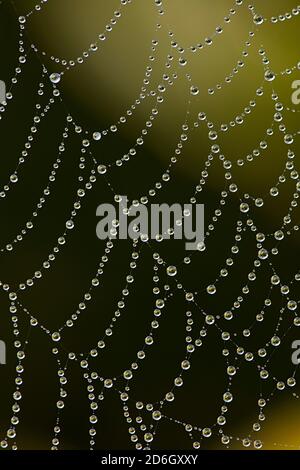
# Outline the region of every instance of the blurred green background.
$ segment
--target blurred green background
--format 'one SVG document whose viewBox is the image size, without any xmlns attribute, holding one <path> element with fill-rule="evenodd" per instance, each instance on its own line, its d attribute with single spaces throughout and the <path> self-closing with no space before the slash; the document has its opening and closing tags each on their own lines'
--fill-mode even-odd
<svg viewBox="0 0 300 470">
<path fill-rule="evenodd" d="M 296 107 L 291 103 L 292 81 L 300 79 L 300 71 L 277 77 L 275 82 L 267 83 L 258 50 L 264 48 L 270 61 L 270 69 L 277 73 L 299 61 L 299 23 L 297 18 L 273 25 L 269 22 L 262 25 L 251 40 L 251 47 L 245 47 L 250 31 L 257 30 L 246 3 L 236 11 L 223 33 L 215 38 L 212 45 L 192 54 L 188 47 L 209 37 L 233 5 L 233 1 L 164 0 L 164 15 L 159 17 L 153 0 L 137 0 L 122 9 L 122 17 L 96 53 L 66 73 L 59 84 L 64 104 L 56 103 L 41 123 L 27 162 L 20 171 L 20 181 L 6 199 L 1 201 L 1 247 L 13 239 L 30 216 L 45 186 L 58 150 L 67 111 L 88 133 L 107 128 L 118 120 L 138 97 L 151 49 L 151 39 L 158 39 L 157 58 L 152 64 L 151 89 L 155 89 L 162 81 L 167 55 L 175 56 L 168 74 L 178 72 L 178 79 L 165 93 L 159 114 L 137 155 L 127 165 L 110 170 L 109 179 L 115 192 L 137 200 L 159 181 L 174 152 L 189 103 L 190 138 L 172 172 L 172 179 L 150 202 L 188 202 L 200 178 L 210 147 L 205 126 L 192 130 L 200 110 L 206 112 L 209 120 L 218 124 L 231 121 L 254 98 L 258 104 L 244 123 L 218 135 L 224 156 L 234 162 L 258 148 L 273 120 L 274 106 L 271 96 L 273 87 L 286 107 Z M 117 376 L 134 361 L 148 331 L 154 309 L 152 254 L 157 249 L 170 264 L 178 265 L 178 277 L 190 291 L 200 291 L 201 308 L 220 317 L 219 327 L 231 333 L 236 344 L 254 352 L 271 340 L 284 299 L 277 293 L 271 294 L 272 304 L 266 311 L 264 323 L 254 324 L 251 338 L 245 338 L 241 332 L 253 324 L 269 292 L 271 271 L 263 266 L 254 285 L 246 279 L 256 256 L 255 238 L 248 230 L 240 245 L 240 252 L 229 276 L 220 283 L 216 297 L 201 294 L 219 274 L 234 243 L 236 221 L 240 218 L 239 199 L 244 193 L 263 198 L 283 171 L 288 152 L 277 129 L 262 155 L 241 167 L 232 166 L 233 181 L 239 185 L 239 192 L 230 196 L 219 224 L 209 238 L 206 252 L 194 254 L 191 265 L 182 264 L 183 257 L 188 255 L 180 243 L 151 244 L 152 250 L 143 245 L 134 285 L 126 306 L 105 351 L 91 363 L 103 377 Z M 12 90 L 13 98 L 0 124 L 1 146 L 1 188 L 16 164 L 31 126 L 43 59 L 50 73 L 63 70 L 50 56 L 75 59 L 95 41 L 120 5 L 119 0 L 51 0 L 27 19 L 25 47 L 33 43 L 47 56 L 30 54 L 18 83 Z M 33 287 L 20 294 L 20 299 L 33 315 L 53 332 L 75 311 L 96 270 L 105 245 L 96 238 L 96 207 L 103 202 L 112 202 L 112 193 L 100 179 L 85 199 L 74 230 L 53 265 Z M 240 371 L 233 383 L 234 400 L 229 409 L 224 433 L 234 437 L 229 448 L 243 448 L 237 437 L 263 440 L 264 448 L 299 448 L 299 401 L 291 393 L 299 391 L 299 386 L 278 393 L 275 381 L 261 382 L 256 365 L 265 362 L 256 357 L 251 364 L 239 358 Z M 62 232 L 76 194 L 81 137 L 71 132 L 51 195 L 28 236 L 10 253 L 1 253 L 0 280 L 14 286 L 31 277 L 46 258 Z M 18 447 L 24 449 L 45 449 L 50 447 L 59 391 L 56 363 L 51 352 L 54 343 L 37 328 L 30 328 L 27 316 L 19 311 L 21 341 L 29 340 L 26 350 L 23 399 L 18 428 Z M 160 286 L 169 283 L 175 294 L 166 306 L 154 346 L 150 349 L 131 386 L 129 407 L 133 418 L 137 416 L 133 401 L 158 402 L 171 388 L 185 354 L 186 310 L 193 310 L 196 339 L 204 322 L 198 311 L 185 303 L 173 280 L 164 275 L 162 270 Z M 203 346 L 192 355 L 192 367 L 184 376 L 184 385 L 177 393 L 175 401 L 163 409 L 168 417 L 201 427 L 211 427 L 217 420 L 227 382 L 226 359 L 221 355 L 224 344 L 217 329 L 210 329 Z M 103 284 L 73 328 L 64 330 L 60 358 L 65 363 L 67 351 L 87 353 L 95 345 L 109 324 L 125 282 L 131 247 L 130 240 L 116 243 L 101 280 Z M 61 449 L 88 449 L 89 406 L 83 372 L 75 363 L 70 363 L 66 372 L 68 397 L 62 415 Z M 8 84 L 18 61 L 18 16 L 31 10 L 36 2 L 29 0 L 2 1 L 0 8 L 0 78 Z M 90 145 L 97 161 L 108 163 L 122 157 L 132 147 L 156 101 L 150 97 L 137 106 L 134 116 L 113 135 Z M 109 392 L 101 405 L 95 446 L 100 449 L 132 448 L 118 393 Z M 1 402 L 0 423 L 3 436 L 10 421 L 16 361 L 7 295 L 1 294 L 0 337 L 7 342 L 7 366 L 1 366 Z M 288 177 L 277 198 L 266 197 L 264 207 L 250 213 L 260 231 L 269 234 L 280 227 L 294 191 L 294 182 Z M 295 371 L 290 359 L 292 340 L 298 338 L 296 328 L 290 329 L 291 318 L 285 318 L 281 327 L 286 336 L 270 360 L 269 374 L 284 381 Z M 204 189 L 197 197 L 205 205 L 206 222 L 211 220 L 225 185 L 224 170 L 216 156 Z M 295 233 L 283 242 L 274 263 L 284 283 L 288 283 L 298 269 L 299 242 Z M 153 448 L 188 449 L 192 443 L 182 425 L 162 419 Z M 294 1 L 252 2 L 257 12 L 268 18 L 293 9 Z M 251 291 L 242 304 L 234 321 L 227 323 L 223 316 L 248 282 Z M 254 432 L 251 425 L 258 420 L 257 400 L 261 393 L 266 398 L 272 393 L 261 432 Z M 185 51 L 181 54 L 189 60 L 185 68 L 178 65 L 179 53 L 170 47 L 170 29 Z M 224 84 L 224 79 L 233 69 L 245 49 L 250 53 L 230 84 Z M 291 133 L 298 131 L 298 114 L 284 111 L 284 122 Z M 200 441 L 203 448 L 223 449 L 217 427 L 212 438 Z M 46 103 L 52 90 L 47 80 L 41 103 Z M 210 97 L 206 89 L 222 82 L 222 89 Z M 198 85 L 200 93 L 194 97 L 190 95 L 190 85 Z M 265 90 L 263 97 L 256 97 L 256 91 L 263 83 Z M 298 157 L 299 144 L 296 138 L 292 147 Z M 143 410 L 144 421 L 148 424 L 151 414 Z M 293 287 L 293 295 L 296 300 L 300 288 Z M 299 210 L 295 210 L 293 221 L 296 225 Z M 194 432 L 195 441 L 200 439 L 200 433 Z M 157 21 L 163 27 L 155 32 Z"/>
</svg>

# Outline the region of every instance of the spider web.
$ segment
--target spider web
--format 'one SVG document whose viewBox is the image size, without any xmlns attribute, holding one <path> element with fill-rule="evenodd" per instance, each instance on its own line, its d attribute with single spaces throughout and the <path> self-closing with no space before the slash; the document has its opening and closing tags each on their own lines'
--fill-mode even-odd
<svg viewBox="0 0 300 470">
<path fill-rule="evenodd" d="M 291 249 L 298 234 L 297 210 L 300 187 L 295 148 L 300 131 L 289 131 L 285 123 L 289 116 L 297 115 L 297 110 L 282 103 L 275 87 L 279 78 L 286 79 L 300 69 L 297 63 L 283 70 L 275 71 L 262 44 L 257 52 L 257 60 L 261 62 L 261 86 L 254 91 L 254 96 L 230 122 L 214 123 L 201 104 L 202 89 L 194 82 L 187 55 L 194 54 L 201 64 L 201 52 L 210 48 L 237 23 L 240 10 L 248 9 L 251 27 L 242 53 L 224 80 L 207 88 L 208 97 L 214 96 L 235 83 L 240 70 L 244 68 L 254 39 L 266 25 L 298 21 L 299 6 L 281 15 L 265 17 L 244 1 L 237 0 L 211 36 L 200 43 L 190 45 L 189 52 L 178 41 L 171 25 L 164 23 L 164 1 L 156 0 L 157 18 L 149 57 L 140 91 L 132 104 L 117 121 L 100 130 L 90 130 L 79 117 L 75 118 L 68 108 L 61 86 L 68 73 L 81 67 L 92 56 L 100 56 L 102 44 L 109 40 L 119 22 L 136 3 L 132 0 L 122 0 L 107 26 L 77 58 L 53 57 L 31 41 L 27 29 L 32 17 L 43 13 L 49 2 L 42 0 L 32 10 L 16 14 L 19 56 L 18 64 L 7 88 L 6 100 L 0 108 L 2 125 L 15 101 L 28 63 L 33 62 L 38 79 L 36 90 L 32 90 L 35 110 L 17 163 L 0 189 L 1 203 L 10 199 L 22 181 L 35 143 L 45 128 L 44 122 L 49 118 L 47 136 L 61 128 L 58 149 L 54 151 L 49 137 L 52 159 L 47 182 L 34 205 L 32 214 L 14 236 L 1 246 L 1 253 L 7 259 L 35 233 L 42 236 L 39 225 L 50 205 L 57 208 L 66 202 L 70 208 L 50 221 L 58 232 L 53 246 L 29 277 L 18 285 L 2 276 L 1 284 L 11 317 L 16 361 L 15 387 L 12 393 L 12 416 L 1 442 L 1 447 L 17 449 L 17 434 L 22 418 L 23 407 L 37 406 L 29 403 L 22 405 L 27 388 L 33 388 L 30 377 L 23 384 L 23 376 L 34 353 L 27 352 L 38 330 L 40 344 L 48 343 L 57 368 L 49 374 L 58 381 L 58 397 L 53 400 L 52 390 L 43 390 L 38 399 L 51 405 L 52 430 L 50 449 L 64 448 L 64 428 L 73 424 L 74 416 L 67 412 L 73 372 L 79 377 L 76 386 L 79 394 L 86 393 L 89 411 L 87 418 L 82 411 L 76 419 L 87 435 L 90 449 L 101 447 L 98 436 L 102 426 L 115 426 L 116 431 L 122 419 L 127 427 L 128 448 L 145 449 L 156 447 L 199 448 L 264 447 L 263 432 L 268 411 L 281 393 L 296 399 L 297 367 L 290 360 L 292 339 L 296 338 L 300 319 L 297 315 L 300 274 L 291 261 Z M 170 92 L 179 80 L 184 80 L 186 91 L 185 115 L 176 138 L 173 152 L 158 181 L 147 186 L 142 179 L 143 191 L 131 199 L 137 203 L 166 202 L 165 192 L 176 178 L 176 166 L 185 164 L 185 147 L 204 130 L 209 147 L 206 160 L 198 168 L 200 178 L 191 190 L 190 183 L 183 190 L 173 189 L 176 202 L 184 191 L 192 204 L 206 203 L 206 239 L 197 252 L 187 253 L 179 243 L 137 239 L 126 244 L 112 237 L 103 246 L 99 261 L 87 288 L 80 295 L 75 287 L 65 294 L 75 298 L 76 308 L 70 312 L 61 311 L 56 328 L 51 328 L 46 316 L 30 307 L 30 292 L 47 278 L 56 264 L 62 263 L 62 254 L 73 242 L 82 211 L 87 211 L 85 232 L 94 233 L 96 202 L 123 201 L 114 188 L 119 186 L 119 175 L 130 165 L 140 168 L 143 150 Z M 247 171 L 270 152 L 271 141 L 277 136 L 285 156 L 284 166 L 270 187 L 265 187 L 263 195 L 243 193 L 234 175 L 237 168 Z M 247 120 L 259 111 L 258 102 L 264 99 L 272 106 L 272 118 L 270 124 L 248 154 L 235 160 L 223 154 L 222 139 L 242 128 L 247 128 Z M 150 108 L 139 135 L 120 158 L 110 158 L 122 127 L 135 118 L 138 108 L 150 101 Z M 160 54 L 158 35 L 167 36 L 170 48 L 159 85 L 153 85 L 153 65 Z M 284 214 L 271 230 L 261 212 L 266 205 L 271 205 L 283 193 L 287 195 L 279 205 Z M 64 177 L 75 176 L 76 184 L 64 187 L 55 199 L 58 174 L 65 171 Z M 211 175 L 215 173 L 222 176 L 222 186 L 212 195 L 208 188 Z M 69 146 L 80 161 L 63 170 Z M 106 326 L 100 328 L 94 316 L 101 306 Z M 120 366 L 124 348 L 131 357 L 126 368 Z M 239 418 L 242 414 L 249 426 L 240 426 Z M 282 442 L 273 444 L 292 447 L 299 444 Z M 85 206 L 85 201 L 97 188 L 98 192 Z M 203 269 L 208 271 L 210 282 L 204 281 Z M 110 396 L 117 397 L 121 407 L 110 401 Z M 8 268 L 9 277 L 14 278 L 15 268 Z M 239 386 L 246 396 L 239 402 Z M 50 364 L 49 351 L 42 364 Z M 201 410 L 186 412 L 190 400 L 192 408 Z M 75 446 L 84 447 L 79 438 Z M 90 274 L 90 266 L 81 269 Z M 25 76 L 26 86 L 33 87 Z M 122 322 L 125 315 L 129 328 Z"/>
</svg>

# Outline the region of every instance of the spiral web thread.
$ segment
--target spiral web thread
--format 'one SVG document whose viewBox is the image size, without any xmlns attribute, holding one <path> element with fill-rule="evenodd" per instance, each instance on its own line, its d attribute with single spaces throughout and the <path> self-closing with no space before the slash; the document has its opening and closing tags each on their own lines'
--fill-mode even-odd
<svg viewBox="0 0 300 470">
<path fill-rule="evenodd" d="M 228 124 L 214 125 L 200 108 L 197 123 L 189 124 L 189 111 L 192 100 L 200 93 L 187 72 L 183 50 L 173 34 L 168 33 L 172 49 L 178 56 L 179 67 L 169 76 L 170 57 L 165 65 L 163 84 L 151 90 L 151 63 L 156 59 L 159 42 L 154 37 L 142 87 L 135 102 L 123 117 L 106 129 L 92 133 L 84 130 L 84 125 L 75 122 L 70 113 L 66 111 L 66 123 L 57 157 L 54 161 L 48 184 L 37 204 L 32 216 L 16 238 L 2 248 L 0 252 L 9 252 L 29 234 L 40 209 L 45 206 L 69 136 L 73 132 L 84 136 L 81 147 L 82 157 L 80 167 L 83 175 L 86 157 L 92 162 L 92 169 L 87 178 L 81 176 L 76 198 L 64 229 L 48 257 L 37 271 L 14 292 L 9 285 L 2 282 L 2 288 L 9 298 L 14 332 L 18 332 L 18 314 L 27 314 L 31 328 L 40 328 L 45 335 L 53 341 L 52 351 L 57 362 L 60 390 L 60 396 L 57 402 L 56 419 L 51 444 L 53 450 L 61 447 L 60 437 L 63 427 L 63 409 L 67 400 L 65 388 L 70 360 L 82 369 L 90 399 L 89 436 L 91 450 L 97 445 L 97 426 L 102 426 L 97 414 L 105 403 L 100 403 L 105 395 L 114 391 L 119 395 L 128 427 L 131 445 L 138 449 L 155 447 L 155 439 L 160 423 L 165 420 L 182 427 L 191 439 L 191 446 L 197 449 L 212 436 L 219 436 L 221 443 L 228 449 L 237 439 L 246 447 L 262 448 L 263 443 L 258 436 L 264 420 L 264 414 L 274 396 L 284 390 L 297 398 L 295 391 L 297 365 L 288 377 L 280 378 L 272 377 L 267 370 L 273 349 L 278 348 L 285 332 L 280 333 L 283 315 L 290 314 L 290 329 L 300 325 L 300 319 L 297 314 L 299 300 L 290 296 L 290 292 L 300 279 L 300 273 L 294 273 L 291 280 L 287 282 L 280 278 L 270 258 L 280 251 L 280 241 L 298 232 L 298 226 L 294 224 L 294 214 L 300 189 L 300 180 L 295 164 L 293 146 L 300 132 L 288 133 L 283 123 L 283 111 L 294 113 L 298 111 L 282 104 L 273 86 L 278 76 L 289 76 L 300 68 L 298 63 L 278 73 L 273 72 L 263 47 L 259 52 L 262 63 L 263 79 L 254 99 Z M 155 241 L 137 239 L 132 242 L 132 261 L 112 321 L 95 346 L 86 357 L 69 351 L 67 362 L 62 363 L 59 354 L 63 344 L 64 328 L 72 328 L 81 315 L 85 315 L 94 290 L 98 287 L 111 253 L 118 241 L 113 239 L 107 241 L 98 269 L 76 310 L 57 331 L 51 331 L 38 320 L 22 301 L 22 291 L 37 283 L 47 272 L 68 240 L 69 233 L 77 228 L 75 220 L 87 190 L 91 190 L 98 181 L 105 182 L 113 193 L 113 185 L 109 173 L 111 167 L 124 165 L 137 153 L 157 116 L 162 102 L 161 95 L 167 91 L 182 74 L 186 77 L 189 94 L 186 117 L 182 127 L 183 132 L 178 138 L 175 152 L 155 188 L 148 189 L 148 195 L 140 197 L 141 203 L 147 203 L 172 176 L 172 167 L 178 162 L 184 145 L 189 137 L 190 127 L 195 131 L 199 126 L 207 125 L 211 151 L 202 169 L 200 181 L 191 193 L 191 202 L 196 203 L 203 192 L 214 160 L 219 158 L 223 164 L 226 185 L 211 221 L 206 221 L 208 229 L 204 242 L 196 252 L 181 261 L 186 264 L 201 258 L 212 230 L 219 230 L 223 207 L 230 204 L 230 197 L 239 190 L 229 174 L 233 163 L 222 158 L 217 134 L 224 132 L 230 133 L 231 128 L 245 123 L 248 115 L 256 112 L 256 101 L 267 92 L 274 103 L 274 119 L 260 144 L 260 149 L 235 163 L 239 166 L 249 164 L 267 149 L 267 140 L 272 138 L 278 126 L 287 149 L 286 165 L 275 186 L 266 190 L 266 197 L 277 197 L 280 187 L 290 178 L 296 188 L 286 214 L 276 233 L 262 234 L 251 218 L 252 206 L 263 207 L 263 198 L 244 195 L 240 198 L 240 220 L 236 221 L 235 243 L 231 248 L 232 256 L 220 270 L 220 275 L 204 289 L 205 295 L 217 295 L 218 284 L 227 282 L 228 271 L 239 255 L 238 246 L 246 232 L 253 232 L 257 246 L 257 254 L 253 269 L 248 273 L 249 287 L 247 283 L 231 308 L 224 313 L 224 318 L 230 322 L 243 299 L 253 290 L 261 266 L 268 266 L 271 275 L 269 295 L 251 327 L 243 332 L 245 338 L 263 319 L 264 311 L 270 307 L 272 291 L 278 290 L 283 299 L 276 326 L 270 335 L 270 342 L 256 351 L 246 351 L 218 324 L 219 318 L 201 308 L 197 293 L 188 291 L 176 267 L 166 263 L 159 253 L 159 244 Z M 121 310 L 126 308 L 126 298 L 134 290 L 134 273 L 137 263 L 141 262 L 141 247 L 144 243 L 153 251 L 154 273 L 157 277 L 162 271 L 169 276 L 171 287 L 162 295 L 157 287 L 153 316 L 144 344 L 131 366 L 118 377 L 102 377 L 93 367 L 93 359 L 103 347 L 109 347 L 106 342 L 118 320 Z M 137 368 L 141 369 L 148 348 L 156 346 L 154 340 L 161 312 L 165 310 L 173 289 L 178 289 L 189 307 L 186 316 L 186 351 L 169 391 L 156 403 L 146 405 L 141 401 L 131 400 L 130 389 Z M 164 411 L 169 403 L 174 401 L 184 383 L 185 374 L 191 374 L 194 350 L 205 347 L 205 339 L 211 329 L 217 329 L 224 343 L 228 382 L 222 396 L 220 414 L 212 425 L 183 422 Z M 69 70 L 79 66 L 91 55 L 102 53 L 98 49 L 99 44 L 108 39 L 120 18 L 124 15 L 129 4 L 134 5 L 134 0 L 121 0 L 119 11 L 113 12 L 113 18 L 93 44 L 77 58 L 68 60 L 55 57 L 50 58 L 60 72 L 49 71 L 42 61 L 48 55 L 35 44 L 27 45 L 26 27 L 32 15 L 38 15 L 47 5 L 47 0 L 43 0 L 30 11 L 19 17 L 19 62 L 1 108 L 1 120 L 13 97 L 14 88 L 22 84 L 21 74 L 31 53 L 41 62 L 42 77 L 37 94 L 42 96 L 44 84 L 50 80 L 52 91 L 46 106 L 37 105 L 37 112 L 33 119 L 30 134 L 15 169 L 0 193 L 1 198 L 7 198 L 19 180 L 22 167 L 29 157 L 31 144 L 39 130 L 39 124 L 57 101 L 65 104 L 58 85 Z M 258 371 L 258 380 L 274 382 L 274 389 L 266 396 L 262 386 L 257 405 L 257 420 L 246 437 L 226 435 L 226 423 L 234 397 L 231 391 L 233 382 L 243 363 L 251 362 L 257 354 L 261 361 Z M 133 115 L 140 102 L 156 98 L 156 107 L 147 118 L 145 127 L 129 152 L 121 159 L 105 165 L 97 160 L 90 147 L 90 140 L 101 141 L 108 135 L 113 135 Z M 261 17 L 253 7 L 240 0 L 236 0 L 221 26 L 217 27 L 212 35 L 200 44 L 192 45 L 190 50 L 196 54 L 204 48 L 213 47 L 213 42 L 230 27 L 232 18 L 242 8 L 248 8 L 253 21 L 253 31 L 249 32 L 246 47 L 233 70 L 221 83 L 208 90 L 209 94 L 220 93 L 223 87 L 233 82 L 236 74 L 244 65 L 252 39 L 266 23 L 273 24 L 298 20 L 300 6 L 285 14 L 268 18 Z M 17 449 L 17 431 L 22 402 L 22 377 L 27 341 L 15 341 L 17 364 L 11 423 L 2 439 L 1 447 Z M 164 6 L 162 1 L 155 0 L 159 21 L 155 28 L 155 35 L 164 28 Z M 203 319 L 200 334 L 193 337 L 193 320 L 191 310 Z M 94 393 L 100 383 L 101 392 L 97 399 Z M 227 353 L 228 343 L 234 347 L 234 353 Z M 271 240 L 271 249 L 265 249 L 265 242 Z M 150 416 L 149 421 L 143 420 L 143 415 Z M 114 193 L 117 202 L 121 199 Z"/>
</svg>

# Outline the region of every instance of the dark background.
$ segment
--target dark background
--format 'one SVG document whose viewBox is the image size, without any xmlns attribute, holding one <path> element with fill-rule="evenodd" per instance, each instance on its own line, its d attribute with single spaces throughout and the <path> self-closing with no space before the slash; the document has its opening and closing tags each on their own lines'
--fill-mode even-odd
<svg viewBox="0 0 300 470">
<path fill-rule="evenodd" d="M 299 446 L 299 405 L 293 394 L 298 388 L 276 391 L 276 382 L 292 376 L 295 368 L 291 362 L 291 342 L 300 336 L 292 326 L 293 314 L 285 313 L 279 334 L 283 341 L 271 358 L 268 369 L 272 378 L 262 383 L 257 367 L 265 362 L 256 355 L 257 348 L 265 346 L 273 335 L 281 308 L 286 301 L 275 288 L 271 295 L 272 306 L 266 309 L 264 323 L 255 323 L 255 317 L 263 308 L 264 299 L 269 295 L 271 273 L 267 265 L 261 268 L 254 284 L 246 279 L 257 253 L 254 235 L 249 229 L 243 236 L 238 257 L 231 254 L 237 220 L 242 219 L 239 210 L 240 199 L 245 192 L 256 198 L 267 193 L 284 169 L 287 149 L 277 129 L 262 156 L 240 168 L 234 164 L 233 179 L 239 186 L 239 192 L 231 195 L 222 211 L 222 218 L 209 238 L 206 252 L 193 254 L 190 266 L 181 262 L 187 254 L 180 242 L 143 245 L 127 305 L 104 352 L 89 362 L 102 377 L 117 377 L 133 362 L 149 331 L 155 298 L 152 292 L 153 252 L 158 250 L 168 263 L 178 266 L 178 280 L 190 291 L 198 291 L 201 309 L 220 317 L 219 328 L 231 333 L 235 343 L 256 354 L 252 363 L 238 358 L 239 372 L 233 381 L 234 400 L 229 409 L 224 433 L 233 437 L 230 448 L 242 448 L 239 438 L 262 439 L 265 448 L 294 448 Z M 208 96 L 206 88 L 221 81 L 232 69 L 240 57 L 250 30 L 255 29 L 250 12 L 245 4 L 236 14 L 214 45 L 194 54 L 183 72 L 178 66 L 180 77 L 166 94 L 159 116 L 136 157 L 121 168 L 115 167 L 88 192 L 73 230 L 53 265 L 33 287 L 20 294 L 20 302 L 50 331 L 56 331 L 75 310 L 96 271 L 105 245 L 95 237 L 96 208 L 101 202 L 112 202 L 112 193 L 105 181 L 110 181 L 116 193 L 137 199 L 148 192 L 164 171 L 175 148 L 190 96 L 185 73 L 190 73 L 201 92 L 190 104 L 190 123 L 195 122 L 199 111 L 205 111 L 212 122 L 230 122 L 255 96 L 255 91 L 264 81 L 264 72 L 257 51 L 263 44 L 275 72 L 294 65 L 298 59 L 299 23 L 297 18 L 276 25 L 266 24 L 256 34 L 244 67 L 231 82 L 213 96 Z M 1 247 L 13 239 L 29 218 L 45 186 L 58 150 L 67 111 L 90 133 L 109 127 L 134 102 L 143 79 L 157 20 L 156 10 L 151 0 L 140 0 L 123 9 L 123 17 L 101 49 L 85 62 L 67 73 L 59 85 L 64 103 L 57 101 L 39 126 L 28 160 L 20 169 L 20 181 L 1 203 Z M 82 136 L 72 131 L 50 196 L 30 232 L 12 253 L 1 253 L 0 280 L 16 287 L 38 270 L 63 231 L 75 198 Z M 51 351 L 54 342 L 41 329 L 30 327 L 28 315 L 19 311 L 20 341 L 27 339 L 22 407 L 17 442 L 21 449 L 46 449 L 51 445 L 59 388 L 56 363 Z M 174 294 L 165 307 L 155 342 L 131 384 L 129 407 L 133 419 L 138 415 L 134 402 L 157 403 L 171 389 L 185 355 L 186 311 L 191 310 L 194 318 L 193 339 L 197 339 L 204 320 L 199 310 L 184 301 L 183 293 L 161 267 L 159 287 L 169 284 Z M 27 20 L 25 49 L 33 42 L 51 55 L 75 59 L 102 32 L 120 2 L 99 0 L 52 0 Z M 203 346 L 191 356 L 192 367 L 184 376 L 184 386 L 177 392 L 175 401 L 162 410 L 167 417 L 202 428 L 212 426 L 220 412 L 223 394 L 227 386 L 226 358 L 221 355 L 224 344 L 216 327 L 210 327 Z M 131 241 L 117 242 L 93 299 L 73 328 L 64 330 L 59 356 L 64 365 L 68 352 L 89 353 L 108 326 L 123 288 L 130 260 Z M 41 74 L 41 57 L 31 52 L 17 85 L 12 88 L 13 98 L 1 122 L 1 188 L 14 169 L 31 126 Z M 154 67 L 151 90 L 159 83 L 169 49 L 166 31 L 171 28 L 185 48 L 209 35 L 232 6 L 230 1 L 207 2 L 170 0 L 164 2 L 166 14 L 159 19 L 166 29 L 159 33 L 161 44 Z M 264 96 L 256 99 L 257 107 L 243 125 L 219 136 L 224 156 L 234 162 L 258 147 L 273 119 L 274 107 L 271 97 L 273 85 L 286 107 L 291 107 L 291 85 L 300 75 L 299 71 L 265 85 Z M 172 179 L 150 202 L 188 202 L 198 184 L 210 146 L 206 127 L 192 132 L 179 163 L 172 170 Z M 89 447 L 88 426 L 89 407 L 83 369 L 71 361 L 66 371 L 68 396 L 62 415 L 61 449 L 83 449 Z M 9 84 L 18 60 L 18 16 L 32 9 L 35 2 L 20 0 L 0 3 L 0 78 Z M 99 408 L 96 448 L 131 448 L 128 429 L 117 392 L 109 390 Z M 7 294 L 1 293 L 0 337 L 7 343 L 7 364 L 1 367 L 1 402 L 0 425 L 4 437 L 10 421 L 16 362 Z M 110 163 L 120 157 L 132 147 L 155 101 L 144 100 L 132 119 L 115 134 L 90 147 L 97 161 Z M 252 208 L 251 216 L 262 233 L 272 233 L 281 226 L 296 186 L 288 175 L 278 198 L 266 197 L 263 209 Z M 204 203 L 206 223 L 211 220 L 225 185 L 223 168 L 216 156 L 204 189 L 198 196 L 198 203 Z M 187 449 L 193 444 L 181 424 L 162 418 L 152 448 Z M 299 244 L 296 232 L 280 245 L 280 254 L 272 259 L 284 284 L 288 284 L 298 269 Z M 293 1 L 272 1 L 260 6 L 260 2 L 253 2 L 258 11 L 266 17 L 292 10 Z M 205 287 L 216 278 L 230 255 L 236 260 L 228 277 L 219 282 L 216 296 L 206 296 Z M 261 393 L 267 399 L 273 391 L 261 432 L 253 433 L 252 426 L 258 419 L 257 400 Z M 224 320 L 223 313 L 229 309 L 247 283 L 251 289 L 231 322 Z M 291 132 L 297 131 L 298 114 L 284 111 L 284 122 Z M 201 441 L 203 448 L 222 448 L 216 427 L 212 438 Z M 63 67 L 43 56 L 49 72 L 61 71 Z M 47 76 L 41 103 L 47 102 L 52 89 Z M 141 413 L 147 426 L 151 421 L 151 414 L 144 409 Z M 299 147 L 297 138 L 293 145 L 296 170 Z M 289 295 L 297 300 L 299 289 L 294 284 Z M 253 326 L 250 338 L 244 338 L 242 330 Z M 299 211 L 295 209 L 292 226 L 299 222 Z M 195 430 L 193 440 L 200 440 L 202 434 Z M 231 363 L 236 354 L 231 343 Z M 100 393 L 102 385 L 95 385 L 96 394 Z M 125 384 L 120 378 L 117 389 Z M 86 177 L 90 165 L 87 157 Z M 269 239 L 265 246 L 274 246 Z"/>
</svg>

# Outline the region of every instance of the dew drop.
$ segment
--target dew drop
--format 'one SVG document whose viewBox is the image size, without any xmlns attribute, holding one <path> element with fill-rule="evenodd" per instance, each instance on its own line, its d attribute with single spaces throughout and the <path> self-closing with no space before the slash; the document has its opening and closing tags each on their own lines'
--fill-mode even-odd
<svg viewBox="0 0 300 470">
<path fill-rule="evenodd" d="M 50 81 L 55 84 L 59 83 L 61 79 L 61 75 L 58 73 L 52 73 L 50 76 Z"/>
</svg>

